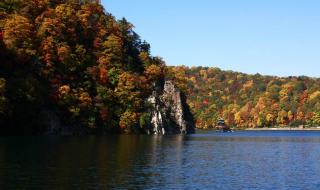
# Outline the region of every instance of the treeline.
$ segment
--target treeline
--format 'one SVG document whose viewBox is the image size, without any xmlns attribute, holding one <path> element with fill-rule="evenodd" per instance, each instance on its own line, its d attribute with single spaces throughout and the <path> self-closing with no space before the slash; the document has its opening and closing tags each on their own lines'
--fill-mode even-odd
<svg viewBox="0 0 320 190">
<path fill-rule="evenodd" d="M 103 131 L 134 132 L 146 127 L 148 119 L 147 107 L 145 99 L 150 95 L 153 83 L 164 76 L 165 65 L 161 58 L 150 56 L 150 45 L 142 40 L 133 30 L 133 25 L 124 19 L 117 20 L 100 5 L 94 1 L 64 0 L 2 0 L 0 6 L 0 130 L 8 132 L 34 133 L 46 130 L 48 119 L 57 113 L 65 125 L 76 125 Z"/>
<path fill-rule="evenodd" d="M 301 125 L 316 126 L 320 126 L 320 79 L 303 76 L 297 77 L 289 77 L 285 78 L 272 76 L 252 75 L 229 71 L 223 71 L 218 68 L 198 67 L 194 67 L 190 68 L 182 66 L 180 67 L 170 67 L 168 76 L 176 81 L 179 87 L 185 91 L 188 103 L 195 118 L 197 128 L 208 128 L 213 127 L 219 118 L 223 118 L 228 125 L 240 128 L 251 127 L 290 126 L 297 126 Z"/>
</svg>

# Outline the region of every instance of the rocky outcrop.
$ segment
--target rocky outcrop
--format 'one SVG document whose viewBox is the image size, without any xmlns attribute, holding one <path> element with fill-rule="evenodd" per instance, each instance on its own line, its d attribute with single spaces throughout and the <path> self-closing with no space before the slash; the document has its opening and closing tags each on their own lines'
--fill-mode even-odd
<svg viewBox="0 0 320 190">
<path fill-rule="evenodd" d="M 192 115 L 186 102 L 184 94 L 174 85 L 172 81 L 168 80 L 163 80 L 155 84 L 155 88 L 152 94 L 148 99 L 150 106 L 149 112 L 151 116 L 151 126 L 148 132 L 150 134 L 180 134 L 194 133 L 194 121 Z"/>
</svg>

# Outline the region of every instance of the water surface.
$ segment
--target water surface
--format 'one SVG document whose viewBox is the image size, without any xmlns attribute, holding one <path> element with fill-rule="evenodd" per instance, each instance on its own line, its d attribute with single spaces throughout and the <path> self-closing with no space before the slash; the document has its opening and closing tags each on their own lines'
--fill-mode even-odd
<svg viewBox="0 0 320 190">
<path fill-rule="evenodd" d="M 320 172 L 320 132 L 306 131 L 244 131 L 230 133 L 200 132 L 194 135 L 184 136 L 180 135 L 164 136 L 138 136 L 130 135 L 108 136 L 99 137 L 95 136 L 71 137 L 0 137 L 0 189 L 227 189 L 320 189 L 320 180 L 318 176 Z"/>
</svg>

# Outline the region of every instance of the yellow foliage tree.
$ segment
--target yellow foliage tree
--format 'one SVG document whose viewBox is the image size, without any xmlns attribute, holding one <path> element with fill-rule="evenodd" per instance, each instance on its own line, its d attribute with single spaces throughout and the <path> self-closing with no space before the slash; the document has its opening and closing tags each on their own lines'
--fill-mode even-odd
<svg viewBox="0 0 320 190">
<path fill-rule="evenodd" d="M 30 20 L 27 18 L 20 15 L 13 14 L 8 20 L 7 18 L 7 20 L 4 27 L 4 31 L 3 40 L 7 48 L 8 48 L 15 51 L 21 57 L 23 61 L 28 61 L 23 59 L 36 54 L 36 52 L 33 47 L 34 27 Z"/>
</svg>

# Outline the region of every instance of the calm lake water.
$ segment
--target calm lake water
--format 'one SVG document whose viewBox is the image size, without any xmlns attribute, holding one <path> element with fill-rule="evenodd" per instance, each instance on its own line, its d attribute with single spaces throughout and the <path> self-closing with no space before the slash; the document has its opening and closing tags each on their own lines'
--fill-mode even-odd
<svg viewBox="0 0 320 190">
<path fill-rule="evenodd" d="M 175 135 L 171 136 L 126 136 L 128 135 L 98 137 L 94 136 L 72 137 L 0 137 L 0 189 L 227 189 L 320 189 L 320 132 L 304 131 L 256 131 L 227 133 L 205 132 L 201 131 L 197 134 L 188 136 Z"/>
</svg>

